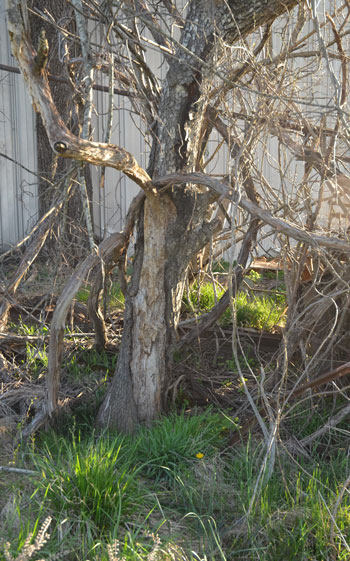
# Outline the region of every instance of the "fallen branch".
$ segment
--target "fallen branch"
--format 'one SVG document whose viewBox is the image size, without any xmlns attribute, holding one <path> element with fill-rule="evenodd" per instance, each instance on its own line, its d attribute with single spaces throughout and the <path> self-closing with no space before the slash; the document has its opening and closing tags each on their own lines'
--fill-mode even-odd
<svg viewBox="0 0 350 561">
<path fill-rule="evenodd" d="M 350 405 L 348 405 L 343 408 L 335 415 L 328 420 L 325 425 L 310 435 L 297 442 L 303 447 L 307 446 L 313 442 L 313 441 L 327 433 L 331 429 L 335 427 L 345 418 L 350 414 Z"/>
<path fill-rule="evenodd" d="M 10 333 L 0 333 L 0 348 L 7 348 L 13 346 L 23 346 L 28 343 L 33 344 L 40 342 L 49 340 L 50 336 L 49 334 L 35 335 L 14 335 Z M 92 332 L 85 333 L 81 332 L 75 333 L 64 333 L 64 338 L 70 339 L 75 338 L 86 338 L 93 337 L 95 334 Z"/>
<path fill-rule="evenodd" d="M 5 472 L 22 474 L 29 475 L 34 475 L 38 473 L 34 471 L 26 469 L 3 466 L 0 466 L 0 471 L 5 471 Z"/>
</svg>

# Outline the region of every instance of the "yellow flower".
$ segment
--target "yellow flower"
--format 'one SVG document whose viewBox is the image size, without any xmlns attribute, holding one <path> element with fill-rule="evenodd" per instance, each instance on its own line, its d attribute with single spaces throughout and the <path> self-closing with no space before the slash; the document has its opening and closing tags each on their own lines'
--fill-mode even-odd
<svg viewBox="0 0 350 561">
<path fill-rule="evenodd" d="M 196 454 L 196 458 L 201 459 L 204 457 L 204 454 L 200 452 Z"/>
</svg>

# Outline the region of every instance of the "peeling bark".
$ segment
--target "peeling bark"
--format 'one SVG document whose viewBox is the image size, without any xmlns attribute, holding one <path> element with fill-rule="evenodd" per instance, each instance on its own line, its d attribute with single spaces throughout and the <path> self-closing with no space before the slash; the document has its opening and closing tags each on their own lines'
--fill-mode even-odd
<svg viewBox="0 0 350 561">
<path fill-rule="evenodd" d="M 218 222 L 207 222 L 208 206 L 216 199 L 205 189 L 197 189 L 190 185 L 167 189 L 165 196 L 158 194 L 149 174 L 138 165 L 133 155 L 118 146 L 82 140 L 71 133 L 63 122 L 54 105 L 45 73 L 34 74 L 34 50 L 28 38 L 19 0 L 9 0 L 9 28 L 13 51 L 26 81 L 34 103 L 41 114 L 52 148 L 58 155 L 121 170 L 144 190 L 147 198 L 138 227 L 139 234 L 132 280 L 127 293 L 122 344 L 115 375 L 98 415 L 98 424 L 115 426 L 124 431 L 132 431 L 136 422 L 148 422 L 161 413 L 166 385 L 166 375 L 169 367 L 187 266 L 192 256 L 208 243 Z M 219 37 L 231 45 L 258 27 L 270 23 L 279 15 L 297 4 L 299 0 L 236 0 L 222 1 L 192 0 L 189 5 L 181 36 L 164 83 L 159 106 L 149 169 L 154 177 L 186 172 L 195 172 L 201 150 L 201 130 L 207 106 L 202 90 L 205 73 L 213 72 L 213 54 L 220 51 Z M 52 337 L 56 350 L 50 359 L 51 372 L 56 374 L 49 381 L 52 387 L 48 402 L 50 412 L 57 402 L 57 374 L 62 332 L 67 303 L 82 275 L 86 275 L 95 260 L 81 265 L 73 284 L 66 289 L 61 308 L 56 317 Z M 248 211 L 278 228 L 282 223 L 249 200 Z M 184 182 L 192 181 L 218 191 L 218 182 L 205 180 L 205 174 L 181 175 Z M 223 195 L 228 196 L 227 186 L 221 188 Z M 172 179 L 178 183 L 179 175 Z"/>
</svg>

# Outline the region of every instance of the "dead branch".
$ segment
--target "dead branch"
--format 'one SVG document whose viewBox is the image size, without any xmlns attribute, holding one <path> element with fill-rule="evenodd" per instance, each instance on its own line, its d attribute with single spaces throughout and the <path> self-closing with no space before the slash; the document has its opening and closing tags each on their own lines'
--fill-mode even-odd
<svg viewBox="0 0 350 561">
<path fill-rule="evenodd" d="M 36 73 L 35 59 L 36 53 L 29 39 L 29 34 L 25 24 L 26 17 L 22 12 L 25 8 L 22 0 L 8 0 L 8 26 L 13 54 L 17 61 L 36 110 L 41 116 L 52 148 L 59 156 L 78 160 L 100 166 L 101 165 L 108 166 L 122 171 L 136 183 L 150 196 L 156 193 L 150 177 L 144 169 L 139 166 L 133 155 L 116 145 L 94 142 L 77 137 L 69 130 L 61 118 L 53 101 L 46 72 Z"/>
<path fill-rule="evenodd" d="M 0 331 L 4 329 L 6 325 L 9 312 L 11 308 L 13 299 L 16 293 L 18 287 L 21 281 L 26 274 L 38 255 L 44 244 L 55 220 L 64 202 L 62 197 L 45 215 L 40 221 L 40 225 L 33 240 L 31 242 L 26 249 L 21 261 L 5 291 L 0 304 Z"/>
<path fill-rule="evenodd" d="M 107 342 L 107 336 L 105 323 L 103 314 L 100 308 L 100 299 L 103 289 L 103 279 L 108 276 L 111 271 L 126 255 L 129 242 L 137 217 L 144 200 L 144 195 L 141 193 L 136 196 L 132 202 L 127 216 L 124 230 L 125 240 L 125 246 L 123 250 L 117 257 L 113 254 L 109 255 L 104 261 L 102 271 L 101 262 L 95 267 L 92 276 L 94 280 L 91 287 L 88 302 L 88 309 L 89 317 L 94 326 L 95 336 L 95 344 L 97 349 L 105 349 Z"/>
<path fill-rule="evenodd" d="M 0 471 L 4 471 L 4 472 L 21 474 L 30 475 L 35 475 L 38 473 L 34 471 L 26 469 L 10 467 L 6 466 L 0 466 Z"/>
<path fill-rule="evenodd" d="M 342 107 L 346 100 L 347 96 L 347 86 L 346 88 L 347 80 L 347 58 L 344 51 L 341 40 L 340 36 L 337 29 L 333 18 L 327 13 L 326 16 L 329 21 L 330 21 L 337 46 L 340 55 L 341 61 L 342 77 L 342 81 L 341 94 L 339 102 L 340 107 Z"/>
<path fill-rule="evenodd" d="M 98 264 L 95 268 L 92 275 L 94 279 L 94 281 L 90 289 L 88 301 L 88 309 L 89 317 L 94 326 L 95 338 L 95 345 L 97 350 L 105 349 L 107 342 L 107 332 L 104 317 L 100 305 L 100 300 L 103 290 L 104 281 L 105 276 L 109 274 L 112 267 L 112 264 L 104 264 L 102 272 L 101 264 Z"/>
<path fill-rule="evenodd" d="M 227 197 L 231 200 L 236 201 L 239 206 L 272 227 L 276 232 L 281 233 L 296 240 L 304 242 L 313 247 L 323 247 L 344 252 L 350 252 L 350 243 L 338 238 L 323 236 L 313 232 L 308 232 L 289 222 L 283 219 L 272 216 L 271 212 L 244 198 L 239 196 L 226 184 L 201 172 L 197 172 L 188 174 L 176 173 L 172 174 L 153 180 L 154 185 L 161 187 L 187 182 L 202 185 L 211 189 L 219 195 Z"/>
<path fill-rule="evenodd" d="M 303 394 L 306 390 L 311 389 L 316 389 L 322 385 L 330 382 L 340 378 L 350 373 L 350 361 L 329 372 L 318 377 L 311 381 L 304 384 L 298 388 L 293 391 L 289 396 L 294 398 L 299 396 Z"/>
<path fill-rule="evenodd" d="M 48 73 L 48 77 L 49 81 L 52 81 L 68 85 L 70 81 L 62 76 L 58 76 Z M 134 92 L 117 88 L 113 88 L 113 93 L 116 95 L 131 97 L 135 97 L 136 94 Z M 17 74 L 21 73 L 20 69 L 16 67 L 3 64 L 0 64 L 0 70 Z M 103 92 L 108 92 L 109 90 L 108 86 L 103 86 L 99 84 L 93 84 L 93 90 Z M 33 172 L 25 168 L 23 168 L 32 173 Z M 0 154 L 5 157 L 7 155 Z M 42 179 L 46 180 L 45 178 Z"/>
<path fill-rule="evenodd" d="M 312 389 L 316 389 L 325 384 L 340 378 L 350 373 L 350 362 L 348 362 L 331 371 L 324 374 L 313 380 L 302 385 L 301 387 L 297 388 L 291 392 L 284 398 L 279 406 L 280 407 L 285 403 L 291 399 L 293 399 L 301 395 L 306 391 Z M 257 420 L 255 416 L 251 416 L 245 423 L 239 432 L 235 433 L 230 440 L 230 445 L 237 443 L 243 435 L 253 428 L 256 424 Z M 346 409 L 345 416 L 350 410 L 350 406 L 348 406 L 339 413 L 343 415 Z M 258 411 L 262 416 L 264 413 L 264 409 L 262 408 Z M 272 408 L 274 404 L 270 404 Z M 345 417 L 341 417 L 341 420 Z M 320 430 L 322 431 L 324 427 Z"/>
<path fill-rule="evenodd" d="M 0 348 L 5 349 L 11 347 L 23 347 L 28 343 L 33 344 L 44 341 L 49 340 L 50 335 L 14 335 L 10 333 L 0 333 Z M 81 332 L 73 333 L 64 333 L 64 338 L 68 339 L 81 338 L 88 338 L 94 336 L 94 333 Z"/>
<path fill-rule="evenodd" d="M 340 422 L 350 414 L 350 406 L 349 404 L 343 408 L 335 415 L 328 420 L 325 425 L 310 435 L 297 442 L 303 447 L 307 446 L 313 442 L 318 438 L 329 432 L 332 428 L 336 427 Z"/>
</svg>

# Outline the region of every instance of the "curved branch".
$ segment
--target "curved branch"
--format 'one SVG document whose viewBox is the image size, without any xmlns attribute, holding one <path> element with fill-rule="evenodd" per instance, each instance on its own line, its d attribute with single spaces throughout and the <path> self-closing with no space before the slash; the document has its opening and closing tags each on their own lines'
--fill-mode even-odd
<svg viewBox="0 0 350 561">
<path fill-rule="evenodd" d="M 127 252 L 132 232 L 136 221 L 143 204 L 145 197 L 143 193 L 139 193 L 133 200 L 130 205 L 129 211 L 126 218 L 126 223 L 124 231 L 125 241 L 125 246 L 122 253 L 118 255 L 110 254 L 103 264 L 99 263 L 95 267 L 92 273 L 94 280 L 91 287 L 88 302 L 88 309 L 89 317 L 94 326 L 96 349 L 101 350 L 105 348 L 107 344 L 107 336 L 106 327 L 103 315 L 100 309 L 100 299 L 103 289 L 103 278 L 108 276 L 112 270 L 125 256 Z"/>
<path fill-rule="evenodd" d="M 37 72 L 36 54 L 30 40 L 25 23 L 25 16 L 22 12 L 24 3 L 19 0 L 8 0 L 8 27 L 13 54 L 17 61 L 23 77 L 25 81 L 35 109 L 41 116 L 52 148 L 59 156 L 82 161 L 92 164 L 108 166 L 123 172 L 142 188 L 148 194 L 155 194 L 156 192 L 149 176 L 145 170 L 139 166 L 134 156 L 122 148 L 116 145 L 84 140 L 74 135 L 67 127 L 61 118 L 52 99 L 47 73 L 44 68 Z"/>
<path fill-rule="evenodd" d="M 345 252 L 350 252 L 350 243 L 344 240 L 337 238 L 320 235 L 312 232 L 309 232 L 281 218 L 273 216 L 270 211 L 262 208 L 254 202 L 239 196 L 226 184 L 201 172 L 187 174 L 175 173 L 153 180 L 154 185 L 158 187 L 163 187 L 169 185 L 188 183 L 193 183 L 202 185 L 207 187 L 216 193 L 237 202 L 240 207 L 272 227 L 275 231 L 286 235 L 314 247 L 324 247 L 328 249 Z"/>
<path fill-rule="evenodd" d="M 130 236 L 132 232 L 138 212 L 144 201 L 144 195 L 141 191 L 133 200 L 130 206 L 126 221 L 125 229 L 121 232 L 113 234 L 102 242 L 99 247 L 98 252 L 90 254 L 77 268 L 65 286 L 59 298 L 52 318 L 50 334 L 50 338 L 48 362 L 48 371 L 46 379 L 46 406 L 47 412 L 50 416 L 57 407 L 58 393 L 60 374 L 61 359 L 63 348 L 63 340 L 66 318 L 73 299 L 85 279 L 93 268 L 100 265 L 102 261 L 109 264 L 113 259 L 116 262 L 128 246 Z"/>
</svg>

